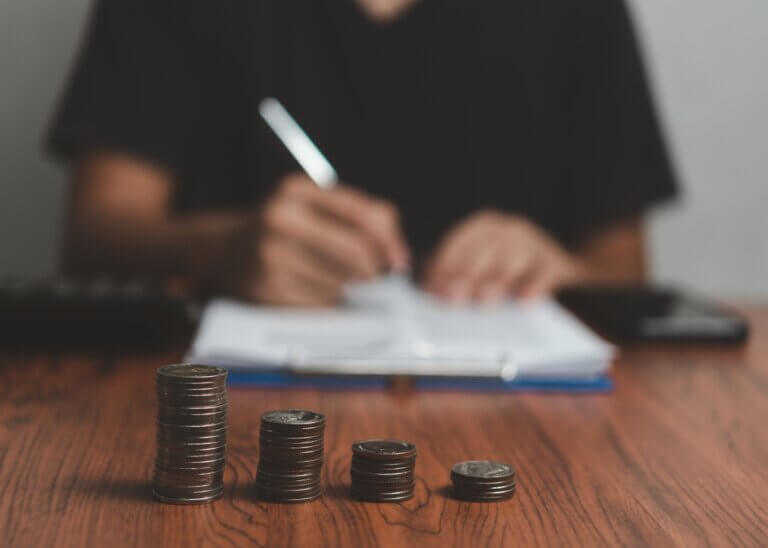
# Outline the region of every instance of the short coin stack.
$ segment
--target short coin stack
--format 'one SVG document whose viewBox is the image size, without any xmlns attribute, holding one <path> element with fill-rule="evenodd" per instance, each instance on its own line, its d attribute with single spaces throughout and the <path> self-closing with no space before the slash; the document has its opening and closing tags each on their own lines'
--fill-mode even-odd
<svg viewBox="0 0 768 548">
<path fill-rule="evenodd" d="M 484 460 L 468 461 L 457 463 L 452 467 L 451 476 L 455 496 L 459 499 L 480 502 L 500 501 L 514 497 L 516 482 L 514 469 L 508 465 Z"/>
<path fill-rule="evenodd" d="M 310 501 L 319 497 L 322 492 L 320 484 L 321 472 L 324 456 L 324 439 L 325 415 L 311 411 L 290 409 L 273 411 L 264 414 L 261 419 L 259 446 L 259 460 L 256 483 L 257 494 L 260 499 L 268 501 L 289 503 Z"/>
<path fill-rule="evenodd" d="M 157 450 L 153 480 L 153 491 L 156 498 L 163 502 L 182 504 L 207 503 L 220 498 L 223 492 L 223 479 L 226 457 L 227 433 L 227 402 L 226 383 L 227 371 L 223 368 L 199 365 L 180 364 L 164 366 L 158 369 L 156 375 L 158 402 L 158 417 Z"/>
<path fill-rule="evenodd" d="M 379 502 L 398 502 L 412 498 L 414 490 L 414 473 L 416 457 L 416 447 L 408 441 L 373 439 L 355 442 L 352 447 L 353 453 L 351 465 L 351 488 L 352 496 L 360 500 Z"/>
</svg>

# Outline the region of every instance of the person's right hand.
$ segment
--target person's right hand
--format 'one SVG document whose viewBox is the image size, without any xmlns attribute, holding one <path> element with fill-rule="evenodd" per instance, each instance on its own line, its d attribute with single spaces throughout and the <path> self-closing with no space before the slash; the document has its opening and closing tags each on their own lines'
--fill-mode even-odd
<svg viewBox="0 0 768 548">
<path fill-rule="evenodd" d="M 321 189 L 304 175 L 292 174 L 283 179 L 275 192 L 260 210 L 255 226 L 248 227 L 241 237 L 240 252 L 245 252 L 238 277 L 236 293 L 249 300 L 277 305 L 320 306 L 332 304 L 337 301 L 345 283 L 369 279 L 389 269 L 400 270 L 408 266 L 409 254 L 400 229 L 396 208 L 388 202 L 369 196 L 358 190 L 341 185 L 328 189 Z"/>
</svg>

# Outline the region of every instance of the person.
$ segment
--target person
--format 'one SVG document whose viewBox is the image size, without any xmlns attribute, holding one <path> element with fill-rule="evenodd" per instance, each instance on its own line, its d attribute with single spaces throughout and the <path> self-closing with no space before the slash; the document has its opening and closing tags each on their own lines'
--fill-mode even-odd
<svg viewBox="0 0 768 548">
<path fill-rule="evenodd" d="M 413 269 L 425 289 L 451 300 L 497 300 L 507 295 L 530 297 L 579 283 L 640 281 L 646 276 L 644 216 L 650 207 L 675 195 L 676 185 L 657 122 L 627 8 L 621 0 L 247 0 L 99 0 L 96 5 L 81 53 L 49 133 L 50 148 L 71 166 L 73 180 L 63 257 L 66 270 L 81 277 L 98 274 L 182 281 L 193 291 L 227 293 L 254 301 L 280 305 L 321 306 L 336 302 L 349 281 L 370 279 L 389 270 Z M 266 96 L 278 97 L 334 165 L 345 183 L 327 191 L 313 185 L 258 116 L 258 103 Z"/>
</svg>

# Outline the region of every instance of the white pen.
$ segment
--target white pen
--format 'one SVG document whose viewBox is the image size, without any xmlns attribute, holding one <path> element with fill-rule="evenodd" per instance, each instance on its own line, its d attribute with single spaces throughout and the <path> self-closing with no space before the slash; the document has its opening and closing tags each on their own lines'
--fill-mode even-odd
<svg viewBox="0 0 768 548">
<path fill-rule="evenodd" d="M 338 183 L 338 175 L 333 167 L 305 132 L 277 99 L 268 96 L 259 103 L 259 112 L 261 116 L 311 179 L 321 188 L 330 188 Z"/>
<path fill-rule="evenodd" d="M 320 188 L 329 189 L 339 183 L 337 172 L 305 132 L 277 99 L 268 96 L 259 103 L 259 112 L 261 116 L 307 174 L 312 181 Z M 402 275 L 408 275 L 409 270 L 407 266 L 398 269 Z"/>
</svg>

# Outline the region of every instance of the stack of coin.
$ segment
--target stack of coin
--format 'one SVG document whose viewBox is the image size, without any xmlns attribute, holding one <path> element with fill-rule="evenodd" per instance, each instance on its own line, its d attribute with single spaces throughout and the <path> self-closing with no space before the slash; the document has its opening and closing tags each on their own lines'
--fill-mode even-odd
<svg viewBox="0 0 768 548">
<path fill-rule="evenodd" d="M 376 439 L 354 442 L 352 447 L 353 453 L 351 467 L 351 486 L 352 496 L 360 500 L 380 502 L 396 502 L 411 499 L 414 491 L 414 473 L 416 457 L 416 447 L 407 441 Z"/>
<path fill-rule="evenodd" d="M 486 501 L 498 501 L 508 499 L 514 496 L 516 483 L 515 472 L 511 466 L 505 464 L 482 460 L 477 461 L 468 461 L 457 463 L 452 467 L 451 476 L 455 496 L 460 499 L 479 502 Z"/>
<path fill-rule="evenodd" d="M 288 503 L 311 501 L 319 497 L 321 493 L 320 479 L 324 455 L 324 438 L 325 416 L 312 411 L 290 409 L 267 412 L 261 418 L 259 446 L 259 460 L 256 483 L 257 496 L 263 500 Z"/>
<path fill-rule="evenodd" d="M 225 386 L 227 371 L 223 368 L 198 365 L 181 364 L 164 366 L 158 369 L 156 375 L 158 402 L 158 418 L 157 451 L 153 480 L 154 497 L 163 502 L 185 504 L 207 503 L 220 498 L 223 492 L 223 478 L 226 456 L 227 426 L 227 395 Z"/>
</svg>

